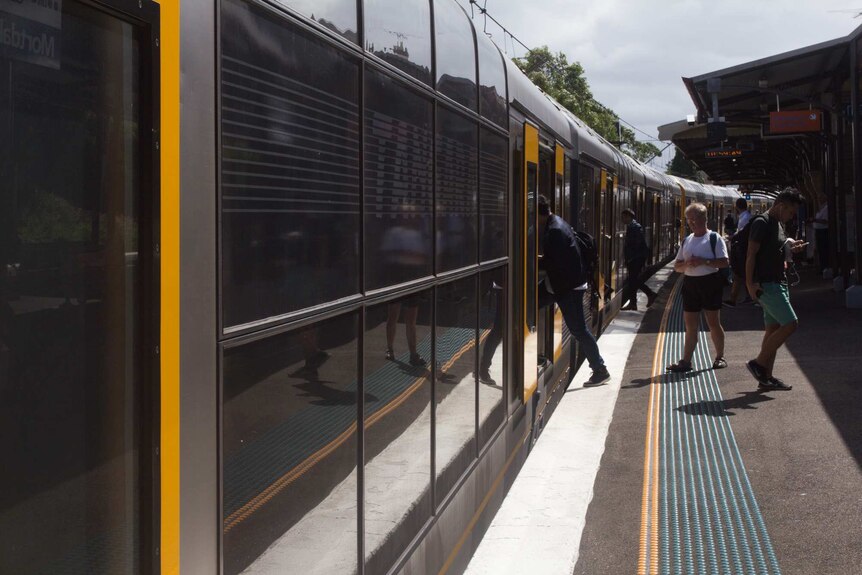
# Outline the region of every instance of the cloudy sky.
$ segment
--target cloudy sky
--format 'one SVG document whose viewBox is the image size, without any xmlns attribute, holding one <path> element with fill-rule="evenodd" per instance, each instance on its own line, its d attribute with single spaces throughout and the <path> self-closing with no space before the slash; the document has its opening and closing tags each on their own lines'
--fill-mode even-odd
<svg viewBox="0 0 862 575">
<path fill-rule="evenodd" d="M 533 2 L 518 0 L 486 0 L 487 11 L 529 47 L 547 45 L 551 50 L 564 52 L 571 61 L 579 61 L 583 66 L 595 97 L 618 113 L 625 120 L 654 136 L 659 125 L 682 119 L 695 110 L 680 77 L 691 77 L 847 35 L 862 23 L 862 17 L 854 19 L 855 9 L 862 13 L 862 0 L 597 0 L 545 0 Z M 490 20 L 487 28 L 499 46 L 503 45 L 502 34 Z M 469 13 L 469 0 L 457 0 Z M 523 54 L 523 47 L 515 46 L 516 53 Z M 507 41 L 508 51 L 512 54 L 512 43 Z M 638 139 L 649 139 L 641 133 Z"/>
</svg>

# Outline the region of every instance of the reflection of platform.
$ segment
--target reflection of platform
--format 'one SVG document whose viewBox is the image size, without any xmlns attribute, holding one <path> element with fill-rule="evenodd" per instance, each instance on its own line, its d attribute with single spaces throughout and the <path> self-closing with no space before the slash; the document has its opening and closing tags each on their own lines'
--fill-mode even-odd
<svg viewBox="0 0 862 575">
<path fill-rule="evenodd" d="M 354 511 L 357 499 L 357 475 L 353 472 L 329 493 L 327 497 L 277 540 L 243 572 L 250 574 L 282 574 L 287 565 L 303 565 L 306 573 L 315 574 L 348 573 L 354 571 L 356 527 Z M 430 449 L 428 430 L 432 427 L 429 405 L 382 451 L 367 462 L 365 469 L 365 481 L 369 491 L 366 498 L 366 556 L 373 556 L 412 511 L 404 502 L 419 502 L 430 485 L 430 461 L 414 456 Z M 437 405 L 437 411 L 448 414 L 437 428 L 437 468 L 445 468 L 473 438 L 474 427 L 465 430 L 458 422 L 472 421 L 475 414 L 473 377 L 471 373 L 452 387 L 452 391 Z M 398 381 L 399 362 L 389 362 L 366 379 L 366 394 L 381 395 L 388 382 Z M 450 350 L 455 349 L 453 342 L 462 341 L 462 345 L 443 366 L 450 365 L 453 359 L 467 352 L 472 345 L 469 339 L 470 330 L 447 330 L 467 333 L 453 333 L 447 344 L 438 346 Z M 490 410 L 503 399 L 501 391 L 493 386 L 479 385 L 479 404 Z M 372 413 L 389 413 L 392 404 L 403 400 L 401 395 L 390 392 L 390 401 L 376 400 Z M 494 377 L 502 377 L 502 347 L 497 347 L 491 372 Z M 420 354 L 430 353 L 430 340 L 426 339 L 418 347 Z M 412 385 L 404 393 L 412 393 Z"/>
</svg>

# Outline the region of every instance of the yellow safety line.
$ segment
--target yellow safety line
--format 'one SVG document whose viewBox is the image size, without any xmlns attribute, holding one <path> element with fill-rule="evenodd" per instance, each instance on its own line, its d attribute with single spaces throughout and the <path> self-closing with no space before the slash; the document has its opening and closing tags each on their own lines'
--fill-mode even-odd
<svg viewBox="0 0 862 575">
<path fill-rule="evenodd" d="M 357 425 L 354 421 L 347 429 L 334 439 L 291 469 L 224 520 L 223 532 L 227 533 L 250 516 L 279 493 L 294 482 L 348 440 L 357 431 Z M 417 391 L 426 378 L 423 374 L 413 384 L 368 419 L 364 429 L 369 429 L 383 417 L 405 402 L 411 395 Z M 444 370 L 449 369 L 452 365 L 474 346 L 474 342 L 468 342 L 440 369 Z M 480 336 L 480 345 L 487 338 L 490 330 Z"/>
<path fill-rule="evenodd" d="M 657 338 L 653 361 L 649 403 L 645 441 L 644 469 L 642 495 L 642 508 L 639 553 L 637 575 L 646 575 L 658 572 L 658 450 L 660 420 L 659 410 L 661 391 L 661 365 L 670 311 L 681 283 L 679 280 L 671 292 L 663 314 Z M 647 551 L 650 558 L 649 569 L 647 565 Z"/>
<path fill-rule="evenodd" d="M 437 575 L 444 575 L 451 566 L 479 519 L 490 500 L 498 488 L 516 455 L 530 435 L 532 430 L 528 429 L 509 455 L 505 464 L 496 477 L 489 490 L 483 499 L 479 507 L 476 511 L 444 564 Z"/>
</svg>

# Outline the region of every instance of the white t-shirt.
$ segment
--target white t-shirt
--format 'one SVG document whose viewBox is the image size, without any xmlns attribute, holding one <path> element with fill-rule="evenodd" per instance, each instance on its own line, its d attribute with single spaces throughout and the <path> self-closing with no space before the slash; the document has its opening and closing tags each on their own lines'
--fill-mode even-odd
<svg viewBox="0 0 862 575">
<path fill-rule="evenodd" d="M 815 215 L 815 219 L 828 220 L 828 204 L 825 202 Z M 828 223 L 813 222 L 813 229 L 828 229 Z"/>
<path fill-rule="evenodd" d="M 717 238 L 714 255 L 711 247 L 710 238 L 712 231 L 708 230 L 703 236 L 697 237 L 692 234 L 686 237 L 676 256 L 676 261 L 685 261 L 694 256 L 704 259 L 715 260 L 729 257 L 726 245 L 723 239 L 719 235 Z M 683 273 L 688 276 L 705 276 L 717 272 L 719 268 L 711 266 L 702 265 L 695 267 L 687 267 Z"/>
<path fill-rule="evenodd" d="M 737 231 L 742 230 L 749 222 L 751 218 L 751 214 L 749 210 L 744 210 L 739 216 L 737 224 Z"/>
</svg>

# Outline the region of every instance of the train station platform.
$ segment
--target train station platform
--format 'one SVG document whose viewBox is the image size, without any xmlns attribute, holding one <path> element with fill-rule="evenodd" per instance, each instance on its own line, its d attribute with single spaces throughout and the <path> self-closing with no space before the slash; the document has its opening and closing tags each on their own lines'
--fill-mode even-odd
<svg viewBox="0 0 862 575">
<path fill-rule="evenodd" d="M 466 570 L 472 575 L 517 573 L 599 575 L 670 573 L 846 574 L 862 572 L 862 386 L 859 375 L 861 311 L 846 309 L 843 296 L 814 274 L 803 271 L 801 284 L 791 289 L 791 299 L 800 319 L 798 330 L 776 356 L 775 375 L 794 386 L 791 391 L 760 392 L 744 364 L 759 351 L 763 326 L 761 309 L 751 305 L 722 310 L 728 368 L 711 370 L 713 352 L 706 331 L 701 332 L 692 373 L 667 375 L 664 368 L 678 359 L 682 349 L 681 277 L 665 268 L 650 281 L 663 291 L 648 312 L 622 312 L 598 341 L 613 378 L 608 385 L 593 389 L 581 386 L 589 373 L 585 366 L 579 371 L 532 451 Z"/>
</svg>

